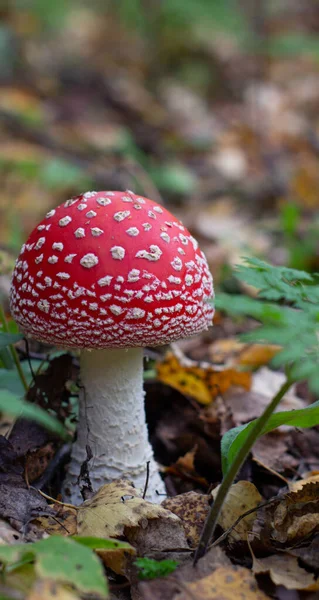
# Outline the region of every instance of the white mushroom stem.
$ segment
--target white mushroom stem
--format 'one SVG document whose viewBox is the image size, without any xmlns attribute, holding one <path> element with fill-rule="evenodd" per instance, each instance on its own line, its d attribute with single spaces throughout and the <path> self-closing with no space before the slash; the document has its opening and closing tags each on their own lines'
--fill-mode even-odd
<svg viewBox="0 0 319 600">
<path fill-rule="evenodd" d="M 145 418 L 143 380 L 143 348 L 126 349 L 86 350 L 81 352 L 81 378 L 83 387 L 80 394 L 79 422 L 76 441 L 73 446 L 71 461 L 64 486 L 64 494 L 67 501 L 77 504 L 82 501 L 78 481 L 81 466 L 87 458 L 87 445 L 91 449 L 93 457 L 88 464 L 91 483 L 95 491 L 102 485 L 118 478 L 124 477 L 130 480 L 140 489 L 144 489 L 147 473 L 147 465 L 149 461 L 149 478 L 146 499 L 158 503 L 164 499 L 155 492 L 165 493 L 165 486 L 158 472 L 149 441 Z"/>
</svg>

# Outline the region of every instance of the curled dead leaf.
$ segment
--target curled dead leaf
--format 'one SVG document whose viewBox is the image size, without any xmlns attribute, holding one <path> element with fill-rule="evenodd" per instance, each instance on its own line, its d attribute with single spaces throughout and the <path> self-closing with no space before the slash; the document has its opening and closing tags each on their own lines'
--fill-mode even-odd
<svg viewBox="0 0 319 600">
<path fill-rule="evenodd" d="M 314 575 L 299 566 L 297 558 L 287 554 L 279 554 L 258 559 L 253 556 L 253 570 L 254 574 L 268 573 L 272 581 L 277 585 L 282 585 L 288 589 L 295 590 L 314 591 L 319 590 L 319 582 L 316 581 Z"/>
</svg>

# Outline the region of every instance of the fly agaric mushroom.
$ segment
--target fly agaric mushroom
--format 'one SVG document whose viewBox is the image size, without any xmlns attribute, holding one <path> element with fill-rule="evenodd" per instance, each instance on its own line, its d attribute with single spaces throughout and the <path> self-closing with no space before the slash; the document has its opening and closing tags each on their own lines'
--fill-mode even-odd
<svg viewBox="0 0 319 600">
<path fill-rule="evenodd" d="M 145 420 L 143 383 L 143 345 L 158 346 L 200 332 L 211 324 L 214 310 L 208 301 L 213 297 L 212 278 L 205 258 L 194 238 L 173 215 L 153 201 L 129 192 L 87 192 L 66 202 L 48 213 L 23 245 L 14 270 L 11 288 L 11 313 L 25 333 L 43 342 L 65 347 L 81 349 L 80 362 L 82 383 L 77 438 L 73 446 L 71 461 L 64 488 L 66 496 L 75 504 L 81 500 L 78 482 L 81 466 L 87 457 L 87 445 L 93 454 L 90 466 L 90 479 L 95 490 L 105 483 L 120 477 L 128 477 L 139 487 L 144 487 L 149 460 L 148 500 L 159 501 L 156 492 L 164 492 L 164 485 L 159 475 L 148 438 Z"/>
</svg>

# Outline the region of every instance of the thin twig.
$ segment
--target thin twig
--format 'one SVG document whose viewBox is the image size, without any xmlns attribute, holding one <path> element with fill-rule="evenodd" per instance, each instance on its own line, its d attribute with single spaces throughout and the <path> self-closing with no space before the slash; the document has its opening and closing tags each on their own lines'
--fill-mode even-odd
<svg viewBox="0 0 319 600">
<path fill-rule="evenodd" d="M 143 493 L 142 498 L 145 499 L 146 494 L 148 486 L 149 481 L 150 469 L 150 461 L 147 461 L 146 466 L 146 479 Z"/>
<path fill-rule="evenodd" d="M 261 508 L 268 506 L 278 501 L 278 498 L 274 498 L 267 501 L 265 502 L 260 504 L 253 508 L 248 510 L 240 515 L 232 525 L 220 536 L 210 545 L 209 544 L 209 549 L 210 549 L 216 546 L 225 540 L 231 532 L 235 529 L 242 519 L 257 511 Z"/>
<path fill-rule="evenodd" d="M 72 504 L 65 503 L 51 497 L 40 490 L 33 486 L 30 486 L 30 489 L 32 489 L 39 493 L 41 496 L 50 501 L 54 503 L 54 504 L 58 504 L 64 507 L 70 508 L 72 509 L 79 510 L 79 507 Z"/>
</svg>

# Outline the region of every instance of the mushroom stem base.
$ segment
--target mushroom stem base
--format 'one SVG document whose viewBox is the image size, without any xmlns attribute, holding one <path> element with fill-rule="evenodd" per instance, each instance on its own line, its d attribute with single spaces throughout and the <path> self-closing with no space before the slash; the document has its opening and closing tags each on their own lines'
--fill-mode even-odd
<svg viewBox="0 0 319 600">
<path fill-rule="evenodd" d="M 73 446 L 71 461 L 64 485 L 64 496 L 67 501 L 77 504 L 82 501 L 78 480 L 82 465 L 88 458 L 88 449 L 92 456 L 88 463 L 88 470 L 93 490 L 97 490 L 104 484 L 119 478 L 126 478 L 132 481 L 136 487 L 143 489 L 146 481 L 147 465 L 149 461 L 149 478 L 146 499 L 158 503 L 164 498 L 158 494 L 165 493 L 165 486 L 158 472 L 149 441 L 145 418 L 143 380 L 143 351 L 140 347 L 127 350 L 116 349 L 81 351 L 81 373 L 82 387 L 80 395 L 79 420 L 77 438 Z"/>
</svg>

